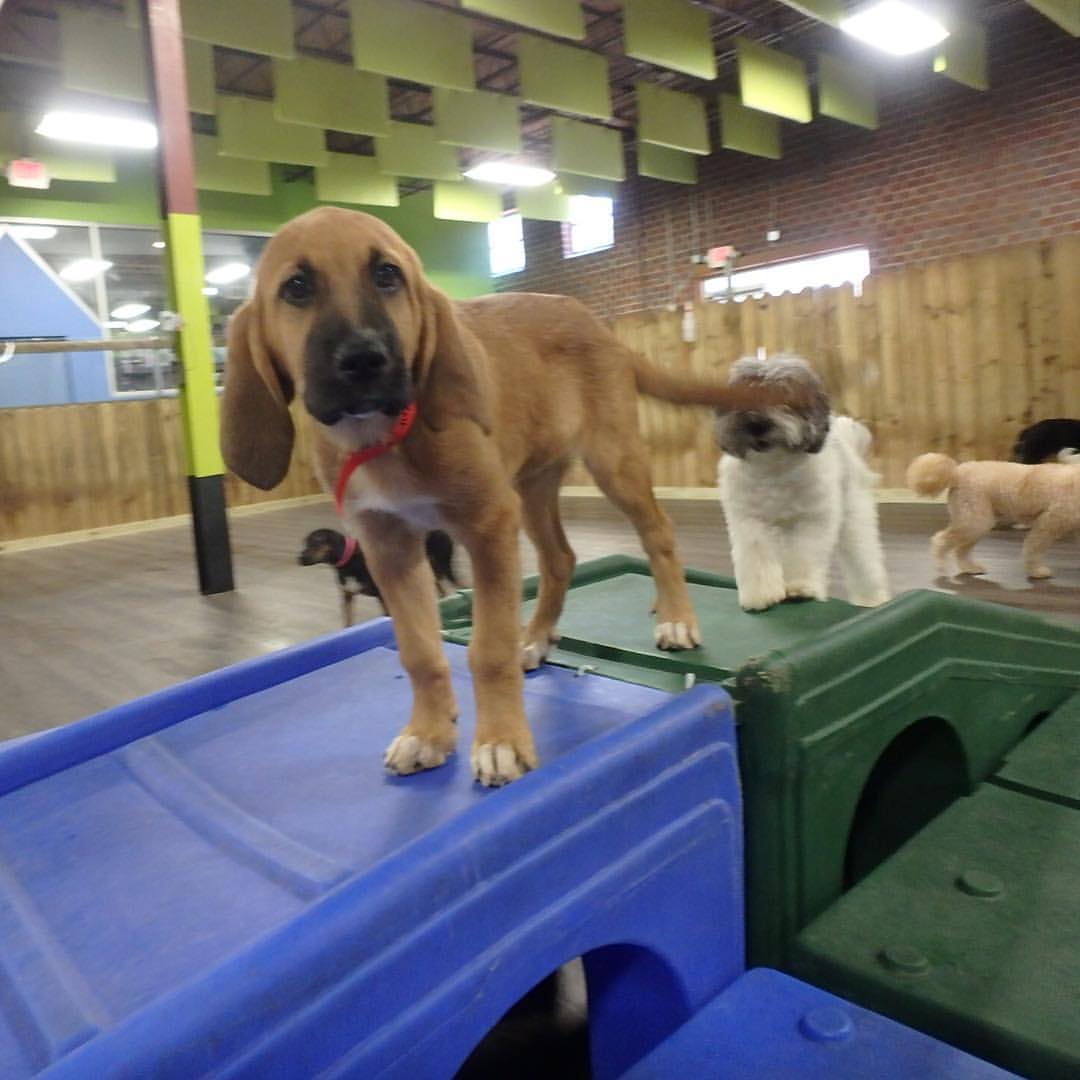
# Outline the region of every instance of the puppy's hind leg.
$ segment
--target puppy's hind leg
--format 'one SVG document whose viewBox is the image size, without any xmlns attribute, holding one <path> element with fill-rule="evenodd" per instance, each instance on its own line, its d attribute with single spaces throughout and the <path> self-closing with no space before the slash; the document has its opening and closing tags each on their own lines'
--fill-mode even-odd
<svg viewBox="0 0 1080 1080">
<path fill-rule="evenodd" d="M 1053 572 L 1043 561 L 1045 554 L 1055 542 L 1075 527 L 1075 521 L 1057 516 L 1052 509 L 1043 512 L 1035 521 L 1023 545 L 1023 558 L 1025 573 L 1029 579 L 1039 580 L 1054 577 Z"/>
<path fill-rule="evenodd" d="M 847 493 L 846 505 L 840 526 L 838 548 L 848 599 L 856 606 L 877 607 L 889 599 L 890 593 L 880 533 L 877 507 L 873 490 L 861 484 L 853 484 Z"/>
<path fill-rule="evenodd" d="M 518 482 L 518 491 L 521 497 L 524 527 L 537 553 L 540 572 L 540 583 L 537 603 L 532 619 L 524 632 L 522 644 L 522 665 L 525 671 L 536 669 L 546 659 L 552 644 L 558 640 L 556 629 L 576 562 L 575 555 L 568 542 L 561 523 L 558 500 L 559 487 L 567 466 L 565 462 L 560 462 L 525 480 Z"/>
</svg>

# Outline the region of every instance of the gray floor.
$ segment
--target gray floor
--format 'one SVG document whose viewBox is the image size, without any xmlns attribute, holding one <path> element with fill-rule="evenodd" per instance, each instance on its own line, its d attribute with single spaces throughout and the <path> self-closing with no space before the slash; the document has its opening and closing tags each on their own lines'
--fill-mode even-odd
<svg viewBox="0 0 1080 1080">
<path fill-rule="evenodd" d="M 194 582 L 190 533 L 185 525 L 32 550 L 0 553 L 0 739 L 65 723 L 221 666 L 338 629 L 337 588 L 329 567 L 301 568 L 295 559 L 307 530 L 335 524 L 329 502 L 286 507 L 234 518 L 232 528 L 238 590 L 209 599 L 199 595 Z M 1049 559 L 1058 576 L 1050 582 L 1030 583 L 1022 575 L 1019 552 L 1024 533 L 1003 528 L 981 541 L 976 554 L 990 571 L 985 579 L 936 579 L 927 555 L 927 539 L 944 522 L 944 507 L 925 505 L 883 505 L 881 516 L 888 565 L 894 589 L 937 588 L 1071 620 L 1080 619 L 1080 545 L 1075 538 L 1057 545 Z M 613 508 L 600 499 L 566 498 L 564 512 L 569 537 L 581 560 L 611 553 L 641 554 L 635 534 Z M 704 569 L 731 573 L 726 535 L 716 500 L 687 500 L 666 506 L 675 520 L 685 563 Z M 357 619 L 378 615 L 377 604 L 366 600 L 358 603 Z M 523 571 L 536 569 L 531 549 L 523 542 Z"/>
</svg>

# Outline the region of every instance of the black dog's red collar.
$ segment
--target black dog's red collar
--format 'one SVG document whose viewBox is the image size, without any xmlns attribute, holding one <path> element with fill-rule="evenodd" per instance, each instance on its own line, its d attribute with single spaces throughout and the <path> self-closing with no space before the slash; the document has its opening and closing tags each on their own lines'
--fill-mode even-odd
<svg viewBox="0 0 1080 1080">
<path fill-rule="evenodd" d="M 341 516 L 343 512 L 345 491 L 351 475 L 359 466 L 384 454 L 402 441 L 408 434 L 415 420 L 417 410 L 415 403 L 410 403 L 402 411 L 397 418 L 389 436 L 384 442 L 374 444 L 351 453 L 344 461 L 335 486 L 335 502 L 337 513 Z"/>
</svg>

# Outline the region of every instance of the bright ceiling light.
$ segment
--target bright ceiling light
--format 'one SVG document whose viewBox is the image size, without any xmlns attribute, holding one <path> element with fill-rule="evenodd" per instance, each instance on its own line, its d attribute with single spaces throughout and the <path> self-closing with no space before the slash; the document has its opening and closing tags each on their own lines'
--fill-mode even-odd
<svg viewBox="0 0 1080 1080">
<path fill-rule="evenodd" d="M 128 332 L 135 333 L 144 333 L 157 327 L 161 324 L 157 320 L 149 319 L 139 319 L 127 323 L 125 328 Z"/>
<path fill-rule="evenodd" d="M 133 319 L 150 311 L 150 305 L 135 302 L 131 302 L 117 307 L 110 312 L 111 317 L 115 319 L 126 320 Z"/>
<path fill-rule="evenodd" d="M 518 187 L 537 187 L 555 180 L 555 174 L 549 170 L 544 168 L 507 162 L 489 161 L 475 166 L 464 173 L 467 178 L 481 182 Z"/>
<path fill-rule="evenodd" d="M 232 283 L 246 277 L 250 272 L 250 266 L 240 262 L 231 262 L 217 267 L 206 274 L 204 279 L 209 283 L 215 285 L 223 285 Z"/>
<path fill-rule="evenodd" d="M 219 293 L 219 289 L 215 287 L 209 286 L 202 289 L 202 294 L 205 296 L 217 296 Z"/>
<path fill-rule="evenodd" d="M 150 122 L 123 117 L 64 111 L 48 112 L 35 130 L 36 134 L 59 140 L 97 145 L 141 149 L 151 149 L 158 145 L 157 129 Z"/>
<path fill-rule="evenodd" d="M 126 323 L 122 320 L 109 320 L 104 323 L 104 327 L 111 329 L 126 328 Z"/>
<path fill-rule="evenodd" d="M 843 31 L 869 44 L 895 55 L 908 55 L 934 46 L 949 36 L 949 31 L 930 15 L 901 0 L 881 0 L 839 21 Z"/>
<path fill-rule="evenodd" d="M 21 224 L 14 224 L 6 227 L 15 236 L 27 240 L 48 240 L 54 238 L 58 232 L 56 227 L 45 225 Z"/>
<path fill-rule="evenodd" d="M 166 246 L 166 242 L 159 240 L 152 242 L 152 247 L 156 249 L 164 249 Z"/>
<path fill-rule="evenodd" d="M 59 272 L 59 276 L 69 282 L 81 282 L 90 280 L 107 270 L 114 264 L 109 261 L 90 258 L 80 258 L 64 266 Z"/>
</svg>

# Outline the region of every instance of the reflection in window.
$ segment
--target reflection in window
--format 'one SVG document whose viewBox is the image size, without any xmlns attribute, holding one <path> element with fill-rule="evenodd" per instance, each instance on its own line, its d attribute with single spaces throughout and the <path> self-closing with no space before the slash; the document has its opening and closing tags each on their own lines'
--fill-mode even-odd
<svg viewBox="0 0 1080 1080">
<path fill-rule="evenodd" d="M 861 295 L 863 281 L 870 273 L 869 251 L 865 248 L 853 248 L 805 258 L 758 266 L 707 279 L 703 284 L 704 299 L 724 301 L 780 295 L 785 292 L 797 292 L 809 288 L 836 287 L 851 283 L 855 296 Z"/>
<path fill-rule="evenodd" d="M 612 248 L 614 243 L 613 201 L 610 197 L 577 195 L 569 198 L 570 219 L 563 224 L 563 257 L 574 257 Z"/>
<path fill-rule="evenodd" d="M 488 238 L 490 271 L 494 277 L 522 271 L 525 267 L 526 261 L 521 214 L 515 210 L 505 212 L 500 218 L 488 223 Z"/>
</svg>

